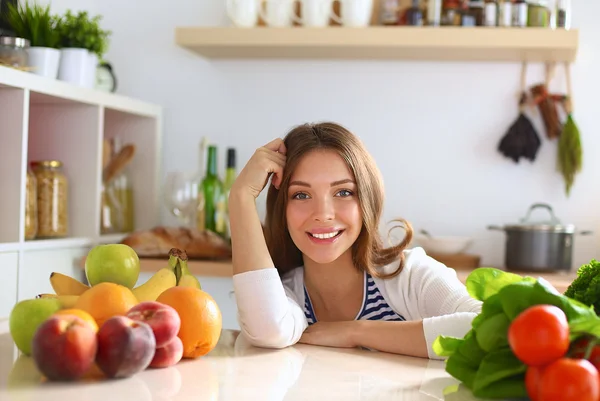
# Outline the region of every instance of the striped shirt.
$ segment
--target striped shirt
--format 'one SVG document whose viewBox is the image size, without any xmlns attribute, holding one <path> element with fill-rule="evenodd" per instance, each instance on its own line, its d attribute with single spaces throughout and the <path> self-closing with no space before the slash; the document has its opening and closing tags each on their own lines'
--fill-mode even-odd
<svg viewBox="0 0 600 401">
<path fill-rule="evenodd" d="M 402 321 L 407 320 L 402 316 L 397 314 L 386 302 L 376 285 L 371 275 L 365 272 L 364 276 L 365 290 L 363 293 L 363 300 L 361 309 L 354 320 L 374 320 L 397 321 Z M 317 320 L 306 288 L 304 285 L 304 294 L 305 298 L 304 307 L 304 313 L 309 325 L 314 324 Z"/>
</svg>

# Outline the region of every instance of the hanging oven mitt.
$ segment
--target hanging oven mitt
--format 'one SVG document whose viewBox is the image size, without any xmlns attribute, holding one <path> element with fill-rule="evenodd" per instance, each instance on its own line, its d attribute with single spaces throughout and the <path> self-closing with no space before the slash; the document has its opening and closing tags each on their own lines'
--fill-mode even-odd
<svg viewBox="0 0 600 401">
<path fill-rule="evenodd" d="M 517 164 L 520 158 L 525 158 L 531 161 L 534 161 L 541 145 L 541 141 L 539 136 L 532 123 L 525 113 L 527 102 L 527 97 L 525 81 L 526 71 L 526 64 L 524 63 L 522 68 L 521 77 L 521 96 L 519 102 L 519 114 L 517 118 L 509 128 L 506 133 L 502 138 L 498 146 L 498 151 L 506 157 L 511 159 Z"/>
<path fill-rule="evenodd" d="M 579 128 L 575 122 L 573 116 L 572 95 L 570 71 L 569 64 L 565 64 L 565 68 L 567 87 L 567 95 L 562 103 L 567 117 L 558 141 L 558 158 L 557 165 L 559 170 L 564 178 L 566 195 L 569 196 L 575 179 L 575 175 L 581 171 L 582 167 L 582 158 L 583 154 Z"/>
</svg>

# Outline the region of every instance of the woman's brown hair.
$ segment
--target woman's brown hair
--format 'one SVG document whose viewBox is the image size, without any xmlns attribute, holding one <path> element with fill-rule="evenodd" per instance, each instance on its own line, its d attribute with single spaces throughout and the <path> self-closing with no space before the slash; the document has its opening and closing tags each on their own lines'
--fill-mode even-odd
<svg viewBox="0 0 600 401">
<path fill-rule="evenodd" d="M 287 195 L 290 177 L 303 156 L 312 150 L 325 149 L 336 151 L 345 162 L 354 175 L 357 187 L 357 193 L 362 214 L 363 224 L 359 235 L 352 247 L 352 259 L 357 268 L 379 278 L 389 278 L 398 275 L 404 266 L 404 250 L 412 239 L 413 231 L 411 226 L 405 219 L 396 219 L 404 226 L 405 236 L 399 244 L 385 248 L 379 232 L 379 226 L 384 200 L 383 183 L 380 172 L 373 159 L 359 139 L 347 129 L 335 123 L 328 122 L 313 124 L 305 124 L 295 127 L 285 136 L 284 141 L 287 150 L 285 167 L 279 191 L 271 184 L 268 190 L 266 204 L 265 235 L 267 245 L 275 266 L 281 275 L 303 264 L 302 252 L 295 245 L 288 231 L 286 217 Z M 398 269 L 386 275 L 378 271 L 379 267 L 392 263 L 396 259 L 400 260 Z"/>
</svg>

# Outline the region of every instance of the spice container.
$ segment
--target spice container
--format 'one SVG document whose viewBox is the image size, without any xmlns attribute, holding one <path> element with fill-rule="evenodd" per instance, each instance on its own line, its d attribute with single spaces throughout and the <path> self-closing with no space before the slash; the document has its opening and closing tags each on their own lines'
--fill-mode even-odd
<svg viewBox="0 0 600 401">
<path fill-rule="evenodd" d="M 460 5 L 457 0 L 445 0 L 443 4 L 443 8 L 442 12 L 441 23 L 444 26 L 461 26 L 461 12 Z"/>
<path fill-rule="evenodd" d="M 557 0 L 556 7 L 556 27 L 559 28 L 570 29 L 571 25 L 571 0 Z"/>
<path fill-rule="evenodd" d="M 399 0 L 384 0 L 381 2 L 380 21 L 382 25 L 398 25 L 398 14 L 400 6 Z"/>
<path fill-rule="evenodd" d="M 548 6 L 546 1 L 540 0 L 529 0 L 528 9 L 528 19 L 527 26 L 532 27 L 550 27 L 550 10 Z"/>
<path fill-rule="evenodd" d="M 26 175 L 26 191 L 25 214 L 25 239 L 30 240 L 35 238 L 37 234 L 38 226 L 37 191 L 37 181 L 35 176 L 29 168 Z"/>
<path fill-rule="evenodd" d="M 512 2 L 509 0 L 501 0 L 498 4 L 498 26 L 504 27 L 508 27 L 512 26 L 512 21 L 513 17 L 512 12 Z"/>
<path fill-rule="evenodd" d="M 462 20 L 462 26 L 483 26 L 484 10 L 484 4 L 482 0 L 475 1 L 468 1 L 468 8 L 463 11 Z"/>
<path fill-rule="evenodd" d="M 65 237 L 68 233 L 68 181 L 62 170 L 62 163 L 59 161 L 37 161 L 31 163 L 37 183 L 38 230 L 37 235 L 38 238 L 48 238 Z"/>
<path fill-rule="evenodd" d="M 4 36 L 0 36 L 0 65 L 3 65 L 16 68 L 26 68 L 28 65 L 28 55 L 27 50 L 31 44 L 28 40 L 21 38 Z"/>
<path fill-rule="evenodd" d="M 513 11 L 513 21 L 512 25 L 516 27 L 527 27 L 528 11 L 528 4 L 523 0 L 515 0 L 512 7 Z"/>
<path fill-rule="evenodd" d="M 484 7 L 484 21 L 483 26 L 498 26 L 498 5 L 496 0 L 486 0 Z"/>
</svg>

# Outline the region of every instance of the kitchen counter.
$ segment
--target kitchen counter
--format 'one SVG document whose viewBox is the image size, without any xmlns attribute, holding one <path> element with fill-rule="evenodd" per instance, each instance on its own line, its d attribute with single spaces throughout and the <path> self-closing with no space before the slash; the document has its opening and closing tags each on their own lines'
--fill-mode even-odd
<svg viewBox="0 0 600 401">
<path fill-rule="evenodd" d="M 231 261 L 207 261 L 191 260 L 187 262 L 189 268 L 193 275 L 208 277 L 232 277 L 233 271 Z M 576 271 L 558 272 L 526 272 L 514 271 L 514 273 L 524 276 L 542 277 L 555 287 L 561 293 L 565 291 L 568 286 L 576 276 Z M 140 261 L 140 268 L 142 272 L 153 273 L 165 266 L 166 261 L 162 259 L 150 259 L 142 258 Z M 458 278 L 464 283 L 471 270 L 461 269 L 456 269 Z"/>
<path fill-rule="evenodd" d="M 193 360 L 183 360 L 177 365 L 164 369 L 149 369 L 126 379 L 106 380 L 97 372 L 89 374 L 82 380 L 70 383 L 48 382 L 41 377 L 30 357 L 18 356 L 8 331 L 8 321 L 0 321 L 0 401 L 43 401 L 91 401 L 212 400 L 266 400 L 270 401 L 281 400 L 404 400 L 417 401 L 426 400 L 469 401 L 478 399 L 444 371 L 444 362 L 355 349 L 338 349 L 300 344 L 279 350 L 253 348 L 237 331 L 224 330 L 216 348 L 206 356 Z"/>
</svg>

